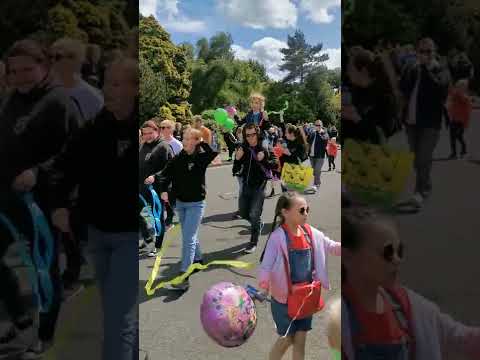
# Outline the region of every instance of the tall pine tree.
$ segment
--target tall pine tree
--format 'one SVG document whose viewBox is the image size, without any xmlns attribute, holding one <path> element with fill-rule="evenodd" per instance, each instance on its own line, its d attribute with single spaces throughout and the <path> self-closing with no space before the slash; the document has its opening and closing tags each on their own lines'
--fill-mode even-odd
<svg viewBox="0 0 480 360">
<path fill-rule="evenodd" d="M 302 85 L 306 77 L 316 68 L 329 59 L 328 54 L 321 54 L 323 44 L 311 45 L 306 42 L 305 37 L 302 31 L 296 30 L 293 36 L 288 36 L 287 44 L 289 48 L 284 48 L 279 51 L 284 55 L 283 59 L 284 63 L 279 67 L 281 71 L 286 71 L 288 73 L 283 81 L 289 83 L 299 80 Z"/>
</svg>

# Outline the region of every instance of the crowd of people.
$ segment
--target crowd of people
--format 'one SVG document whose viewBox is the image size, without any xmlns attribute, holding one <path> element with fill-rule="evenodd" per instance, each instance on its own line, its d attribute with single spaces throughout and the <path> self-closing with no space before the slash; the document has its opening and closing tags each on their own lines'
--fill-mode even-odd
<svg viewBox="0 0 480 360">
<path fill-rule="evenodd" d="M 418 212 L 432 193 L 432 160 L 444 124 L 450 129 L 451 149 L 449 159 L 457 159 L 456 141 L 460 141 L 462 158 L 466 153 L 467 148 L 462 133 L 467 127 L 473 109 L 469 83 L 473 74 L 473 66 L 464 53 L 454 51 L 448 56 L 439 56 L 435 42 L 429 38 L 422 38 L 416 45 L 394 46 L 381 43 L 375 49 L 369 50 L 360 46 L 354 46 L 345 50 L 343 62 L 347 75 L 344 79 L 342 98 L 342 141 L 349 139 L 368 144 L 387 144 L 391 136 L 405 130 L 409 150 L 414 154 L 415 187 L 413 197 L 394 209 Z M 391 215 L 369 203 L 356 199 L 344 187 L 342 202 L 342 358 L 351 359 L 387 358 L 392 359 L 442 359 L 448 354 L 476 360 L 480 355 L 480 328 L 462 324 L 440 310 L 438 306 L 402 284 L 398 277 L 405 255 L 404 244 L 407 240 L 402 238 Z"/>
<path fill-rule="evenodd" d="M 312 314 L 297 320 L 287 313 L 288 278 L 296 286 L 317 281 L 325 288 L 329 288 L 325 259 L 328 254 L 340 256 L 340 243 L 331 240 L 318 230 L 306 224 L 309 212 L 308 204 L 301 194 L 291 191 L 281 180 L 281 168 L 287 163 L 301 165 L 309 158 L 315 173 L 313 192 L 320 190 L 320 176 L 324 160 L 328 156 L 330 169 L 335 169 L 335 159 L 338 149 L 336 142 L 338 132 L 335 127 L 325 129 L 321 120 L 302 126 L 287 124 L 272 125 L 264 108 L 266 99 L 259 94 L 251 94 L 251 109 L 243 119 L 236 118 L 237 127 L 231 131 L 223 130 L 222 134 L 229 153 L 227 163 L 233 160 L 232 178 L 238 178 L 238 211 L 235 217 L 250 222 L 250 240 L 243 250 L 250 255 L 256 251 L 264 224 L 262 217 L 265 198 L 275 196 L 275 184 L 280 182 L 282 193 L 278 199 L 273 228 L 261 257 L 262 262 L 259 283 L 261 288 L 272 295 L 272 314 L 280 337 L 270 352 L 270 359 L 281 359 L 291 344 L 297 360 L 304 358 L 306 333 L 312 328 Z M 140 171 L 139 184 L 142 197 L 139 201 L 139 210 L 141 225 L 141 251 L 146 250 L 148 256 L 156 256 L 161 248 L 165 233 L 173 224 L 166 220 L 169 207 L 175 209 L 181 229 L 182 246 L 180 270 L 177 276 L 186 279 L 180 284 L 170 285 L 170 290 L 187 291 L 190 286 L 190 267 L 195 263 L 204 264 L 200 243 L 199 232 L 206 206 L 206 172 L 221 150 L 213 141 L 216 131 L 206 127 L 201 116 L 196 115 L 187 123 L 180 125 L 165 118 L 154 118 L 144 123 L 140 130 Z M 150 194 L 151 188 L 160 195 L 160 232 L 156 231 L 155 220 L 155 195 Z M 285 276 L 283 269 L 279 270 L 277 258 L 282 259 L 283 248 L 288 248 L 288 261 L 281 266 L 291 264 L 291 274 Z M 174 150 L 173 142 L 181 141 L 180 152 Z M 281 144 L 281 153 L 275 153 L 274 148 Z M 272 183 L 271 192 L 267 191 L 268 182 Z M 281 220 L 277 229 L 277 219 Z"/>
<path fill-rule="evenodd" d="M 80 277 L 82 267 L 90 263 L 94 268 L 101 299 L 104 330 L 102 359 L 133 359 L 138 353 L 138 322 L 137 317 L 138 273 L 132 270 L 138 269 L 138 215 L 125 199 L 138 197 L 136 173 L 123 171 L 137 166 L 138 89 L 137 38 L 134 33 L 125 49 L 103 50 L 97 45 L 83 43 L 73 38 L 62 38 L 47 44 L 29 39 L 17 40 L 4 54 L 0 69 L 0 162 L 2 169 L 0 176 L 0 235 L 1 239 L 0 256 L 1 299 L 7 310 L 11 325 L 0 337 L 1 345 L 9 344 L 26 331 L 33 329 L 34 338 L 16 359 L 37 359 L 54 346 L 61 305 L 83 289 Z M 15 270 L 6 265 L 8 250 L 13 243 L 28 250 L 33 302 L 25 300 Z M 87 238 L 90 257 L 86 256 Z M 106 207 L 99 207 L 99 198 Z"/>
<path fill-rule="evenodd" d="M 470 82 L 474 73 L 474 67 L 464 52 L 454 49 L 446 56 L 440 55 L 433 40 L 429 38 L 422 38 L 417 45 L 385 45 L 382 41 L 373 51 L 360 46 L 352 46 L 344 51 L 343 65 L 346 70 L 346 76 L 342 85 L 342 142 L 349 139 L 376 144 L 386 143 L 389 137 L 405 129 L 410 150 L 415 156 L 414 168 L 416 175 L 416 183 L 413 196 L 404 205 L 415 211 L 421 210 L 425 201 L 429 198 L 433 188 L 431 172 L 434 151 L 438 144 L 443 124 L 449 128 L 451 144 L 450 160 L 467 155 L 467 145 L 464 138 L 464 131 L 468 127 L 472 109 L 472 98 L 470 90 Z M 457 142 L 461 144 L 460 155 L 457 150 Z"/>
</svg>

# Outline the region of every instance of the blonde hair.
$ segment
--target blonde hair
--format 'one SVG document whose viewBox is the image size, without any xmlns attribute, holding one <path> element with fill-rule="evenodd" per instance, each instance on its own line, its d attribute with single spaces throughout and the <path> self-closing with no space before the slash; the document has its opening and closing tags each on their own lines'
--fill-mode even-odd
<svg viewBox="0 0 480 360">
<path fill-rule="evenodd" d="M 167 119 L 165 120 L 164 120 L 160 122 L 160 126 L 167 126 L 171 128 L 172 129 L 176 128 L 175 127 L 175 123 L 172 121 Z"/>
<path fill-rule="evenodd" d="M 195 138 L 197 140 L 203 139 L 202 138 L 202 132 L 200 130 L 193 128 L 190 127 L 185 130 L 184 135 L 185 136 L 189 134 Z"/>
<path fill-rule="evenodd" d="M 258 93 L 252 93 L 249 98 L 250 104 L 256 99 L 260 100 L 262 104 L 262 109 L 265 104 L 265 98 L 262 94 Z"/>
<path fill-rule="evenodd" d="M 195 115 L 192 117 L 192 121 L 193 123 L 198 122 L 202 122 L 203 124 L 204 120 L 201 115 Z"/>
<path fill-rule="evenodd" d="M 328 310 L 327 335 L 328 340 L 330 348 L 341 351 L 341 302 L 340 298 L 335 298 L 331 303 Z"/>
<path fill-rule="evenodd" d="M 75 60 L 81 64 L 85 61 L 86 57 L 86 45 L 82 41 L 75 39 L 65 37 L 58 40 L 53 43 L 51 47 L 52 50 L 62 50 L 67 52 L 74 57 Z"/>
</svg>

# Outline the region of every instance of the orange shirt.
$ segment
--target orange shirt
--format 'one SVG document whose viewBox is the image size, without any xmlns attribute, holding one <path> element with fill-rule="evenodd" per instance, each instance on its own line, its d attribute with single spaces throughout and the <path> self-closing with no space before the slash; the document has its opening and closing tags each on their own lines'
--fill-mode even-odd
<svg viewBox="0 0 480 360">
<path fill-rule="evenodd" d="M 289 236 L 291 242 L 290 244 L 290 248 L 293 249 L 297 250 L 310 249 L 311 247 L 309 243 L 305 237 L 303 230 L 299 227 L 300 232 L 301 236 L 297 236 L 297 235 L 292 233 L 286 224 L 281 225 L 287 232 Z"/>
<path fill-rule="evenodd" d="M 450 90 L 449 98 L 448 111 L 451 123 L 453 122 L 462 124 L 464 128 L 468 128 L 470 117 L 472 110 L 472 104 L 469 96 L 462 92 L 455 89 Z"/>
<path fill-rule="evenodd" d="M 327 146 L 327 154 L 330 156 L 336 157 L 338 149 L 338 145 L 337 144 L 330 141 L 328 141 Z"/>
<path fill-rule="evenodd" d="M 204 126 L 202 126 L 200 130 L 202 134 L 203 141 L 209 144 L 210 145 L 212 145 L 212 135 L 211 130 Z"/>
</svg>

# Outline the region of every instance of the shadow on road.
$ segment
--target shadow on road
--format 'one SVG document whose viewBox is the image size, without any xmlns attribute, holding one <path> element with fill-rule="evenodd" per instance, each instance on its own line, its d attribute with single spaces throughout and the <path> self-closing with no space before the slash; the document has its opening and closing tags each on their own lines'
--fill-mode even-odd
<svg viewBox="0 0 480 360">
<path fill-rule="evenodd" d="M 452 159 L 448 157 L 438 157 L 440 158 L 435 158 L 434 157 L 433 162 L 439 162 L 452 161 L 456 159 Z"/>
<path fill-rule="evenodd" d="M 273 223 L 265 223 L 263 228 L 262 229 L 261 234 L 262 236 L 269 235 L 272 229 L 273 225 Z M 246 236 L 246 235 L 250 235 L 251 231 L 250 232 L 250 227 L 247 227 L 247 229 L 239 231 L 239 235 Z"/>
<path fill-rule="evenodd" d="M 208 216 L 203 218 L 202 223 L 202 224 L 206 224 L 212 222 L 230 222 L 235 220 L 233 216 L 237 213 L 235 212 L 231 212 L 229 213 L 219 214 Z"/>
<path fill-rule="evenodd" d="M 244 250 L 248 243 L 245 243 L 221 250 L 203 254 L 204 263 L 206 264 L 214 260 L 235 260 L 245 255 Z M 164 297 L 163 302 L 170 302 L 178 300 L 186 292 L 169 290 L 163 288 L 156 291 L 154 295 L 148 296 L 145 291 L 146 280 L 139 281 L 139 304 L 150 300 L 154 298 Z M 164 270 L 160 272 L 160 278 L 163 280 L 171 279 L 178 275 L 180 270 L 180 260 L 179 262 L 167 264 Z M 207 272 L 221 268 L 226 269 L 240 276 L 248 278 L 254 278 L 253 276 L 240 273 L 227 267 L 215 266 L 202 271 L 203 272 Z M 196 274 L 190 276 L 190 281 L 194 281 Z M 159 278 L 155 281 L 158 285 Z"/>
<path fill-rule="evenodd" d="M 167 303 L 175 301 L 181 298 L 187 291 L 174 291 L 163 288 L 156 291 L 154 295 L 148 296 L 145 290 L 145 286 L 148 281 L 139 281 L 139 304 L 149 301 L 155 298 L 163 297 L 163 303 Z"/>
</svg>

